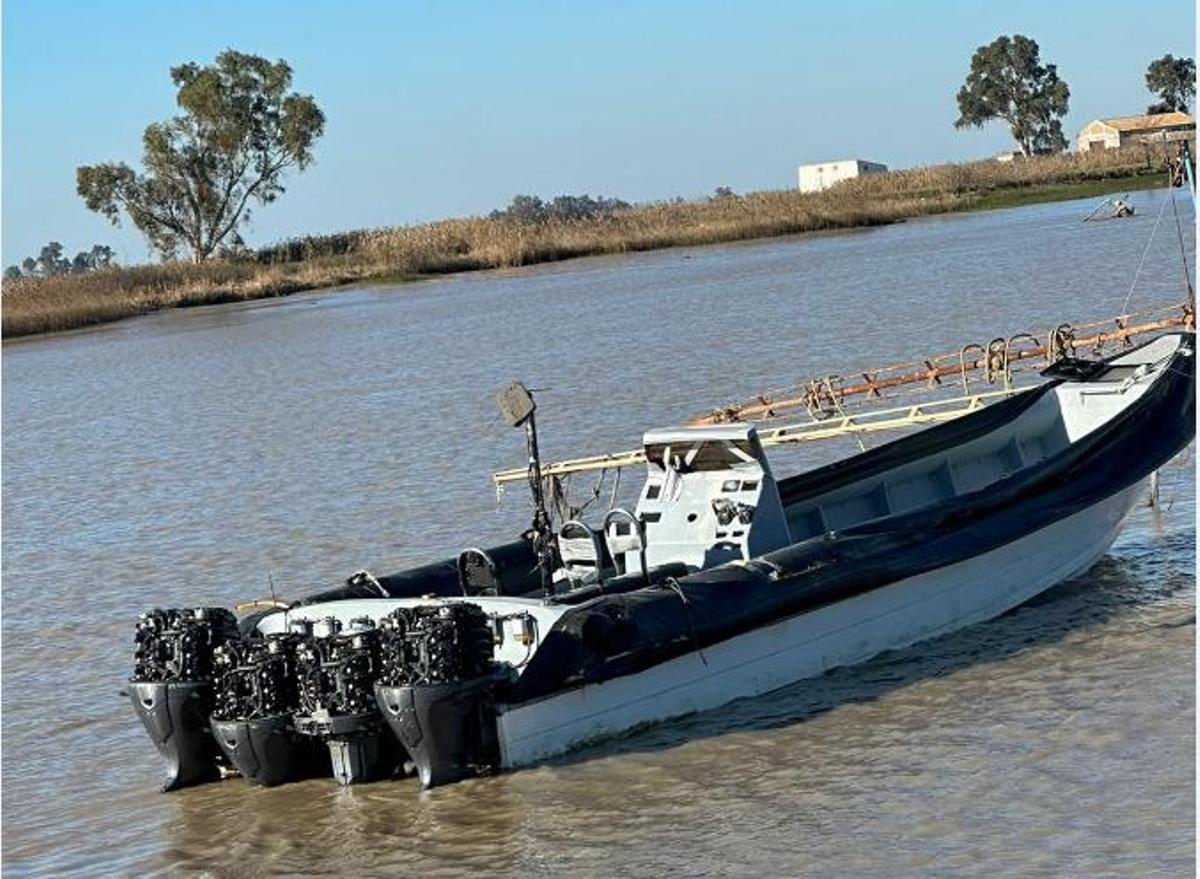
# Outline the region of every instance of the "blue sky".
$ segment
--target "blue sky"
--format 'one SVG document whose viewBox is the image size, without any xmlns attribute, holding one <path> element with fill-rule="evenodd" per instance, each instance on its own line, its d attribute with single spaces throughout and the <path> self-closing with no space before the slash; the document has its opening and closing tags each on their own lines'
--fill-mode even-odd
<svg viewBox="0 0 1200 879">
<path fill-rule="evenodd" d="M 975 48 L 1006 32 L 1032 36 L 1072 89 L 1069 137 L 1092 117 L 1142 112 L 1150 99 L 1141 82 L 1147 63 L 1167 52 L 1195 57 L 1195 12 L 1192 0 L 1164 0 L 1144 5 L 1123 0 L 1004 0 L 1000 2 L 759 2 L 324 2 L 289 0 L 97 2 L 6 0 L 3 4 L 3 263 L 10 264 L 57 239 L 72 253 L 98 242 L 112 244 L 126 263 L 147 259 L 147 250 L 135 230 L 114 228 L 86 210 L 74 190 L 75 166 L 114 159 L 137 165 L 143 127 L 176 111 L 168 67 L 186 60 L 209 61 L 225 47 L 289 60 L 296 72 L 295 89 L 315 95 L 328 117 L 314 167 L 291 181 L 287 195 L 259 212 L 244 237 L 258 245 L 296 234 L 405 223 L 489 211 L 518 194 L 588 193 L 637 200 L 701 196 L 722 185 L 742 191 L 793 186 L 796 163 L 857 156 L 900 167 L 989 156 L 1011 144 L 1001 124 L 966 133 L 954 130 L 955 97 Z"/>
</svg>

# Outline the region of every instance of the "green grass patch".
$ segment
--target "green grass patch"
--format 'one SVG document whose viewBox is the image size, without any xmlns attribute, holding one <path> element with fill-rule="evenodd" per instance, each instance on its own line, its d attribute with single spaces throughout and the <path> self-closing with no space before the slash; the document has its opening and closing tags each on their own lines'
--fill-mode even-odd
<svg viewBox="0 0 1200 879">
<path fill-rule="evenodd" d="M 1049 185 L 1000 190 L 987 193 L 969 202 L 963 209 L 969 211 L 976 211 L 1012 208 L 1042 203 L 1097 197 L 1134 191 L 1166 187 L 1166 173 L 1158 172 L 1149 174 L 1136 174 L 1110 178 L 1088 180 L 1075 183 Z"/>
</svg>

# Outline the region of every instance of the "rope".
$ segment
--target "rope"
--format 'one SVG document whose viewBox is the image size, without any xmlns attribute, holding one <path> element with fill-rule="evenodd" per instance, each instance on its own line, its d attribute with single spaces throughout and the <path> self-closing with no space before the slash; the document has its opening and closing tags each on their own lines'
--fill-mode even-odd
<svg viewBox="0 0 1200 879">
<path fill-rule="evenodd" d="M 575 514 L 570 502 L 570 473 L 565 478 L 555 475 L 548 476 L 543 479 L 544 485 L 543 490 L 552 513 L 558 517 L 561 523 L 574 518 Z"/>
<path fill-rule="evenodd" d="M 1189 299 L 1194 300 L 1194 292 L 1188 268 L 1186 250 L 1183 238 L 1181 224 L 1176 203 L 1174 188 L 1170 188 L 1170 199 L 1174 215 L 1181 254 L 1181 259 L 1185 280 L 1185 284 Z"/>
<path fill-rule="evenodd" d="M 595 501 L 600 497 L 603 486 L 607 473 L 607 468 L 603 468 L 600 472 L 599 478 L 591 490 L 591 497 L 586 500 L 582 505 L 576 508 L 572 507 L 572 518 L 577 518 Z"/>
<path fill-rule="evenodd" d="M 707 666 L 708 664 L 702 648 L 696 635 L 692 621 L 692 615 L 691 606 L 678 582 L 674 578 L 668 577 L 662 584 L 674 591 L 680 599 L 684 607 L 685 617 L 688 627 L 689 635 L 703 664 Z"/>
<path fill-rule="evenodd" d="M 1177 478 L 1172 480 L 1171 494 L 1164 512 L 1170 512 L 1176 499 L 1176 494 L 1179 487 L 1182 482 L 1186 482 L 1185 478 Z M 1190 458 L 1190 451 L 1193 444 L 1189 444 L 1179 455 L 1177 455 L 1175 460 L 1179 462 L 1179 469 L 1182 470 L 1187 468 Z"/>
<path fill-rule="evenodd" d="M 1149 238 L 1143 251 L 1128 292 L 1121 310 L 1122 314 L 1126 313 L 1138 279 L 1140 275 L 1164 212 L 1167 205 L 1167 200 L 1164 200 L 1150 234 Z M 1172 202 L 1173 200 L 1173 190 L 1172 192 Z"/>
<path fill-rule="evenodd" d="M 825 380 L 831 399 L 838 413 L 845 419 L 851 418 L 846 412 L 833 389 L 832 383 L 827 376 Z M 862 452 L 866 453 L 867 447 L 860 434 L 855 432 L 854 437 Z"/>
</svg>

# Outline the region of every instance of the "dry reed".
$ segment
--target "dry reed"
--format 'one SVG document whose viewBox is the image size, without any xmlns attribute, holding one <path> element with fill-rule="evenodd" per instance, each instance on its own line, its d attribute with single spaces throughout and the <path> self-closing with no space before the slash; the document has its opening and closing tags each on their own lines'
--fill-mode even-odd
<svg viewBox="0 0 1200 879">
<path fill-rule="evenodd" d="M 255 259 L 117 267 L 84 274 L 3 282 L 2 333 L 8 337 L 68 329 L 171 307 L 270 297 L 358 281 L 525 265 L 580 256 L 704 244 L 889 223 L 920 215 L 968 209 L 993 194 L 1143 175 L 1159 175 L 1165 155 L 1161 150 L 1147 147 L 1046 157 L 1002 163 L 993 160 L 910 169 L 846 181 L 822 193 L 802 194 L 796 191 L 767 191 L 732 197 L 650 203 L 585 220 L 519 221 L 503 217 L 454 219 L 419 225 L 356 231 L 299 239 L 260 250 Z M 1166 180 L 1164 174 L 1145 178 L 1148 186 Z"/>
</svg>

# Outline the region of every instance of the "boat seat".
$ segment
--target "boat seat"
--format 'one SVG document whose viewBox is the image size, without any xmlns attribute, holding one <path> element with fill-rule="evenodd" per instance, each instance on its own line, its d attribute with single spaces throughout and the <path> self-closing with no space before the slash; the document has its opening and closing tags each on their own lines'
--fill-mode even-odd
<svg viewBox="0 0 1200 879">
<path fill-rule="evenodd" d="M 605 544 L 619 574 L 640 573 L 644 579 L 647 574 L 645 524 L 632 513 L 623 508 L 614 508 L 605 515 L 602 528 Z M 629 571 L 629 556 L 636 552 L 640 568 Z"/>
<path fill-rule="evenodd" d="M 459 554 L 456 563 L 460 588 L 464 596 L 495 595 L 499 594 L 497 566 L 489 554 L 483 550 L 472 547 Z"/>
<path fill-rule="evenodd" d="M 558 534 L 558 550 L 562 565 L 562 569 L 572 582 L 581 583 L 594 581 L 602 576 L 605 565 L 605 552 L 600 534 L 579 520 L 569 520 L 562 525 Z"/>
</svg>

